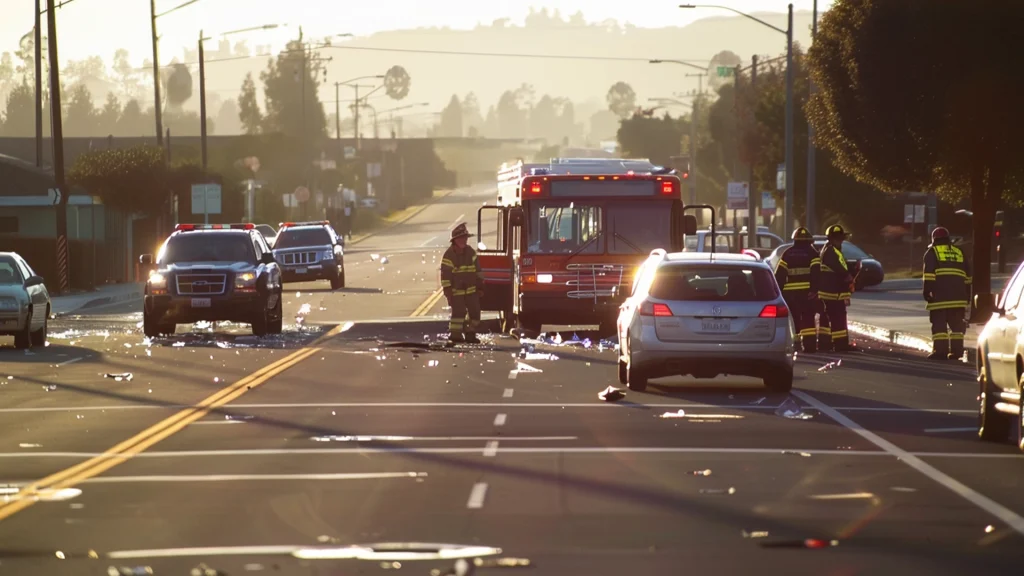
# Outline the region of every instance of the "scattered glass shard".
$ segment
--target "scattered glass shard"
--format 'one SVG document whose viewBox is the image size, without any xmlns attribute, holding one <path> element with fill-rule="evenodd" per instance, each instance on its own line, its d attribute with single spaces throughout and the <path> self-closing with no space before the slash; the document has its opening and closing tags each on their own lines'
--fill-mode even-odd
<svg viewBox="0 0 1024 576">
<path fill-rule="evenodd" d="M 896 492 L 909 493 L 915 492 L 918 490 L 915 488 L 906 487 L 898 486 L 894 486 L 889 489 Z"/>
<path fill-rule="evenodd" d="M 428 367 L 435 367 L 439 365 L 439 361 L 437 360 L 431 360 L 429 361 L 428 362 Z"/>
<path fill-rule="evenodd" d="M 781 454 L 788 455 L 797 455 L 803 457 L 809 457 L 813 456 L 810 453 L 806 452 L 800 452 L 796 451 L 784 450 Z"/>
<path fill-rule="evenodd" d="M 750 403 L 752 405 L 760 405 L 767 399 L 766 397 L 762 397 Z"/>
<path fill-rule="evenodd" d="M 769 531 L 749 531 L 744 530 L 740 532 L 744 538 L 764 538 L 769 536 Z"/>
<path fill-rule="evenodd" d="M 802 540 L 772 541 L 761 542 L 760 546 L 767 548 L 796 548 L 821 549 L 838 546 L 839 540 L 809 539 Z"/>
<path fill-rule="evenodd" d="M 734 487 L 730 487 L 726 489 L 702 489 L 698 492 L 701 494 L 710 495 L 732 495 L 736 493 L 736 489 Z"/>
<path fill-rule="evenodd" d="M 668 419 L 675 418 L 685 418 L 687 413 L 682 409 L 677 410 L 679 411 L 673 412 L 667 412 L 660 415 L 659 418 L 664 418 Z"/>
<path fill-rule="evenodd" d="M 703 470 L 696 470 L 691 473 L 694 476 L 709 476 L 713 473 L 711 469 L 705 469 Z"/>
<path fill-rule="evenodd" d="M 606 402 L 615 402 L 625 397 L 625 392 L 620 389 L 613 386 L 610 386 L 598 394 L 599 399 Z"/>
<path fill-rule="evenodd" d="M 995 529 L 993 525 L 987 525 L 984 530 L 986 534 L 987 533 L 992 533 Z"/>
<path fill-rule="evenodd" d="M 385 265 L 389 263 L 389 259 L 385 256 L 384 256 L 380 258 L 380 263 L 383 265 Z"/>
<path fill-rule="evenodd" d="M 378 254 L 370 254 L 371 261 L 377 262 L 380 258 L 380 255 Z"/>
<path fill-rule="evenodd" d="M 124 373 L 116 374 L 108 373 L 103 377 L 113 379 L 118 382 L 125 381 L 132 381 L 134 377 L 132 373 Z"/>
<path fill-rule="evenodd" d="M 516 371 L 519 373 L 540 373 L 544 371 L 526 364 L 521 362 L 517 362 L 517 366 Z"/>
<path fill-rule="evenodd" d="M 813 415 L 805 413 L 797 402 L 792 397 L 788 397 L 775 409 L 775 415 L 790 419 L 805 420 L 812 419 Z"/>
</svg>

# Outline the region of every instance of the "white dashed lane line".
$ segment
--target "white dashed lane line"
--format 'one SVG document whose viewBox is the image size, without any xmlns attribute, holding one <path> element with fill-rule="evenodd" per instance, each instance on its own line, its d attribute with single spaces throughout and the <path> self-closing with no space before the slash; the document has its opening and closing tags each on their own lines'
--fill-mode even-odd
<svg viewBox="0 0 1024 576">
<path fill-rule="evenodd" d="M 507 420 L 507 415 L 503 413 L 499 413 L 501 414 L 497 414 L 494 420 L 494 426 L 504 426 Z"/>
<path fill-rule="evenodd" d="M 483 452 L 483 456 L 488 457 L 494 457 L 496 456 L 499 443 L 498 441 L 489 441 L 486 446 Z"/>
<path fill-rule="evenodd" d="M 506 388 L 503 394 L 503 398 L 512 398 L 513 396 L 514 390 L 511 388 Z"/>
<path fill-rule="evenodd" d="M 480 482 L 474 484 L 467 502 L 467 508 L 472 509 L 479 509 L 483 507 L 488 487 L 486 483 Z"/>
</svg>

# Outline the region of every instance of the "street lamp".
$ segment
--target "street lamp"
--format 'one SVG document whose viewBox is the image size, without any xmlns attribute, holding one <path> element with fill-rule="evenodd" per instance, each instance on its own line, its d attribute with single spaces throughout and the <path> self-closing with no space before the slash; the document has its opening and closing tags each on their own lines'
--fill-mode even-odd
<svg viewBox="0 0 1024 576">
<path fill-rule="evenodd" d="M 356 105 L 354 122 L 355 126 L 355 136 L 357 147 L 359 142 L 359 119 L 358 112 L 359 90 L 361 86 L 357 84 L 351 85 L 350 83 L 366 79 L 384 79 L 385 75 L 370 75 L 353 78 L 342 82 L 336 82 L 335 85 L 336 92 L 335 96 L 336 112 L 336 139 L 340 140 L 340 101 L 339 90 L 340 86 L 345 85 L 354 88 L 355 92 L 355 99 Z M 371 87 L 369 86 L 362 86 L 363 87 Z"/>
<path fill-rule="evenodd" d="M 793 4 L 788 4 L 788 13 L 787 28 L 783 29 L 748 14 L 727 6 L 703 4 L 682 4 L 678 7 L 687 9 L 698 8 L 715 8 L 729 11 L 758 23 L 785 35 L 787 40 L 787 52 L 785 130 L 785 155 L 786 175 L 785 180 L 786 188 L 784 214 L 784 232 L 786 238 L 790 236 L 792 224 L 793 183 L 794 179 L 793 163 L 794 159 L 793 108 L 794 103 L 793 92 L 793 68 L 792 57 L 793 35 Z"/>
<path fill-rule="evenodd" d="M 697 151 L 696 147 L 697 139 L 696 127 L 699 102 L 698 98 L 691 107 L 691 116 L 690 155 L 690 166 L 687 168 L 691 171 L 690 186 L 690 204 L 696 204 L 697 200 Z M 699 87 L 698 92 L 698 96 L 703 93 L 703 77 L 707 76 L 705 67 L 682 60 L 669 60 L 653 59 L 648 62 L 654 64 L 668 63 L 675 64 L 696 69 L 702 72 L 698 74 L 685 74 L 686 77 L 698 76 Z"/>
<path fill-rule="evenodd" d="M 198 45 L 199 71 L 200 105 L 201 150 L 202 167 L 205 173 L 208 166 L 207 141 L 207 125 L 205 75 L 204 41 L 212 39 L 212 37 L 204 37 L 202 29 L 200 31 Z M 268 24 L 268 25 L 252 27 L 226 32 L 217 35 L 217 37 L 222 37 L 242 33 L 254 31 L 275 29 L 283 25 L 275 24 Z"/>
</svg>

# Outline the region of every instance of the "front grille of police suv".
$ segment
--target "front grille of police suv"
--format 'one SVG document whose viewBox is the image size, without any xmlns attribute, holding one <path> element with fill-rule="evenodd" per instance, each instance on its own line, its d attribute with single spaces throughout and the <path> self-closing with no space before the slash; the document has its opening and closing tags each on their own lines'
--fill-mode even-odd
<svg viewBox="0 0 1024 576">
<path fill-rule="evenodd" d="M 176 277 L 177 289 L 177 293 L 181 295 L 220 295 L 225 293 L 227 274 L 178 274 Z"/>
</svg>

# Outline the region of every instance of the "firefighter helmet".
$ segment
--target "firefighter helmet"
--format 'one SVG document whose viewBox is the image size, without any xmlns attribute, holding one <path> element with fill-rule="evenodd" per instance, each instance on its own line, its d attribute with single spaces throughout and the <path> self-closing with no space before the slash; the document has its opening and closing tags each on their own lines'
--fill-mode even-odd
<svg viewBox="0 0 1024 576">
<path fill-rule="evenodd" d="M 812 241 L 813 238 L 809 231 L 804 227 L 800 227 L 793 231 L 792 238 L 793 241 Z"/>
<path fill-rule="evenodd" d="M 469 232 L 465 223 L 461 223 L 452 230 L 451 235 L 450 241 L 453 241 L 458 238 L 465 237 L 469 237 L 473 235 Z"/>
<path fill-rule="evenodd" d="M 950 237 L 949 230 L 942 226 L 938 226 L 933 229 L 931 234 L 931 238 L 933 242 L 939 239 L 947 239 Z"/>
<path fill-rule="evenodd" d="M 835 237 L 840 237 L 845 238 L 847 234 L 842 226 L 837 224 L 830 226 L 826 229 L 826 236 L 830 238 Z"/>
</svg>

